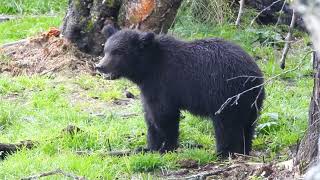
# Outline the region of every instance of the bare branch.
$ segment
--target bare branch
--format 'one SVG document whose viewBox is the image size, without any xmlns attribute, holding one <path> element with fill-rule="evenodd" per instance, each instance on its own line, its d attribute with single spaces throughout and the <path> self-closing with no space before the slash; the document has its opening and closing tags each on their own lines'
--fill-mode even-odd
<svg viewBox="0 0 320 180">
<path fill-rule="evenodd" d="M 286 74 L 290 72 L 292 72 L 296 70 L 302 65 L 303 61 L 309 54 L 313 52 L 314 51 L 311 51 L 307 52 L 305 56 L 304 56 L 302 60 L 295 68 L 285 71 L 270 78 L 263 83 L 259 85 L 252 87 L 240 93 L 228 98 L 215 113 L 215 115 L 220 114 L 225 107 L 231 102 L 232 102 L 231 106 L 233 105 L 237 105 L 239 99 L 241 95 L 242 95 L 255 89 L 260 88 L 261 88 L 266 84 L 273 81 L 275 79 L 281 76 L 282 75 Z M 233 79 L 241 77 L 247 77 L 245 76 L 237 76 L 239 77 L 231 78 L 232 79 Z M 260 94 L 259 92 L 257 96 L 261 95 Z M 249 77 L 253 77 L 251 76 L 246 76 Z M 256 97 L 256 99 L 255 102 L 257 99 Z M 253 103 L 255 103 L 254 101 Z"/>
<path fill-rule="evenodd" d="M 240 0 L 239 3 L 240 5 L 237 19 L 235 25 L 238 26 L 240 25 L 240 22 L 242 14 L 243 14 L 244 0 Z"/>
<path fill-rule="evenodd" d="M 280 65 L 281 69 L 284 69 L 285 67 L 285 62 L 287 55 L 288 52 L 290 47 L 290 43 L 292 38 L 292 32 L 295 24 L 296 18 L 296 13 L 294 9 L 293 12 L 291 22 L 289 28 L 288 33 L 285 40 L 286 41 L 285 46 L 283 50 L 282 56 L 280 61 Z"/>
<path fill-rule="evenodd" d="M 76 180 L 86 180 L 86 178 L 81 176 L 76 175 L 62 171 L 61 169 L 57 169 L 52 171 L 42 173 L 37 175 L 29 176 L 30 177 L 21 178 L 21 180 L 27 180 L 38 179 L 42 177 L 45 177 L 54 175 L 58 175 L 60 174 L 66 177 L 72 178 Z"/>
<path fill-rule="evenodd" d="M 280 22 L 281 18 L 281 17 L 283 14 L 283 10 L 286 4 L 287 0 L 284 0 L 283 4 L 280 11 L 279 12 L 279 16 L 277 21 L 275 25 L 276 28 Z"/>
<path fill-rule="evenodd" d="M 238 76 L 231 78 L 227 79 L 227 81 L 234 80 L 240 78 L 244 78 L 244 77 L 249 79 L 252 78 L 257 78 L 262 79 L 265 77 L 255 76 L 241 75 L 242 76 Z"/>
<path fill-rule="evenodd" d="M 146 153 L 151 151 L 151 150 L 147 148 L 143 148 L 142 147 L 132 150 L 125 150 L 109 151 L 110 152 L 102 151 L 98 152 L 88 151 L 76 151 L 75 153 L 79 155 L 91 155 L 96 154 L 100 156 L 117 156 L 119 157 L 133 155 L 131 154 Z"/>
<path fill-rule="evenodd" d="M 207 177 L 215 175 L 221 174 L 227 171 L 229 171 L 237 167 L 235 166 L 230 166 L 232 167 L 228 167 L 221 169 L 216 170 L 214 171 L 208 171 L 197 174 L 191 176 L 180 178 L 183 179 L 207 179 Z M 170 179 L 177 179 L 176 177 L 174 178 L 167 178 Z"/>
<path fill-rule="evenodd" d="M 29 41 L 26 39 L 22 39 L 24 40 L 20 40 L 15 42 L 8 43 L 1 46 L 0 48 L 5 48 L 16 45 L 23 45 L 27 43 Z"/>
<path fill-rule="evenodd" d="M 263 12 L 267 10 L 271 7 L 277 3 L 281 1 L 282 0 L 278 0 L 274 2 L 262 10 L 256 15 L 258 16 L 254 16 L 256 17 L 251 21 L 250 26 L 254 25 L 253 24 L 256 20 Z"/>
</svg>

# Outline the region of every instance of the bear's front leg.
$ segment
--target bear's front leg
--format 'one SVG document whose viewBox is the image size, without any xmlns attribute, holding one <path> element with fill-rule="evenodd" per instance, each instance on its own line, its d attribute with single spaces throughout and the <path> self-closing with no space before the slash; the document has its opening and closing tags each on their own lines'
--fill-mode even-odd
<svg viewBox="0 0 320 180">
<path fill-rule="evenodd" d="M 148 129 L 147 142 L 148 140 L 148 148 L 153 151 L 158 151 L 161 153 L 174 150 L 178 147 L 179 125 L 179 112 L 176 108 L 170 107 L 165 108 L 161 105 L 145 104 L 145 116 Z"/>
<path fill-rule="evenodd" d="M 156 127 L 153 122 L 152 124 L 152 119 L 148 118 L 147 119 L 147 114 L 146 117 L 147 129 L 147 139 L 148 149 L 152 151 L 159 151 L 164 141 L 164 137 L 162 135 L 161 136 L 159 132 Z"/>
</svg>

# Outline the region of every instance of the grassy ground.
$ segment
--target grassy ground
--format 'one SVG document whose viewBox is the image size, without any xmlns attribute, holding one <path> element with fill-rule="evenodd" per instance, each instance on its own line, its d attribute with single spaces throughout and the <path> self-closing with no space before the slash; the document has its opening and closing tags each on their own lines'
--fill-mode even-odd
<svg viewBox="0 0 320 180">
<path fill-rule="evenodd" d="M 0 0 L 0 14 L 14 15 L 16 18 L 15 20 L 3 23 L 0 24 L 1 33 L 0 34 L 0 44 L 2 44 L 26 38 L 37 34 L 38 33 L 46 31 L 51 27 L 59 27 L 64 13 L 66 9 L 67 0 Z"/>
<path fill-rule="evenodd" d="M 3 44 L 15 41 L 22 39 L 38 34 L 38 33 L 48 31 L 50 27 L 59 27 L 59 26 L 61 22 L 61 16 L 37 16 L 39 17 L 32 16 L 28 16 L 26 17 L 17 19 L 3 23 L 0 24 L 1 33 L 0 36 L 0 44 Z"/>
<path fill-rule="evenodd" d="M 0 3 L 0 14 L 50 14 L 54 14 L 58 12 L 62 12 L 66 10 L 67 0 L 2 0 Z"/>
<path fill-rule="evenodd" d="M 0 161 L 0 179 L 15 179 L 59 168 L 92 179 L 96 178 L 109 179 L 119 178 L 124 179 L 132 177 L 143 179 L 153 178 L 155 174 L 169 170 L 179 169 L 181 160 L 193 159 L 202 164 L 216 162 L 214 136 L 210 122 L 183 111 L 184 118 L 181 122 L 180 137 L 181 149 L 176 153 L 169 153 L 162 156 L 156 153 L 139 154 L 122 157 L 101 156 L 110 148 L 114 150 L 133 149 L 146 144 L 146 127 L 143 120 L 143 115 L 138 95 L 139 91 L 136 86 L 126 80 L 108 81 L 101 78 L 84 74 L 75 76 L 23 76 L 13 77 L 0 74 L 0 143 L 11 143 L 28 139 L 39 142 L 38 146 L 31 150 L 23 150 Z M 303 59 L 309 49 L 303 33 L 295 32 L 295 36 L 301 39 L 293 44 L 293 48 L 288 57 L 287 69 L 298 69 L 281 75 L 266 85 L 267 98 L 259 121 L 255 140 L 253 146 L 254 151 L 263 155 L 267 161 L 275 160 L 279 161 L 289 158 L 287 150 L 302 137 L 306 128 L 309 101 L 313 83 L 310 58 Z M 182 23 L 189 21 L 187 16 L 182 16 L 172 31 L 175 35 L 185 39 L 191 39 L 209 37 L 223 37 L 239 44 L 257 59 L 267 79 L 283 72 L 276 61 L 279 60 L 282 43 L 275 43 L 283 33 L 278 32 L 279 28 L 269 27 L 245 27 L 238 29 L 231 25 L 208 26 L 195 23 Z M 46 27 L 60 25 L 61 17 L 53 18 L 34 19 L 27 17 L 14 21 L 0 24 L 0 32 L 8 32 L 0 35 L 1 43 L 13 41 L 43 31 Z M 73 136 L 61 132 L 69 123 L 79 127 L 82 131 Z M 0 12 L 16 13 L 18 11 L 4 8 L 1 3 L 10 3 L 13 1 L 1 1 L 0 5 Z M 126 90 L 136 95 L 137 99 L 127 99 L 124 94 Z M 187 148 L 188 144 L 199 144 L 204 145 L 202 149 Z M 77 155 L 81 151 L 92 152 L 92 155 Z M 25 9 L 20 12 L 33 13 L 33 11 Z M 13 26 L 20 30 L 13 33 Z M 7 61 L 7 58 L 0 58 L 1 61 Z"/>
</svg>

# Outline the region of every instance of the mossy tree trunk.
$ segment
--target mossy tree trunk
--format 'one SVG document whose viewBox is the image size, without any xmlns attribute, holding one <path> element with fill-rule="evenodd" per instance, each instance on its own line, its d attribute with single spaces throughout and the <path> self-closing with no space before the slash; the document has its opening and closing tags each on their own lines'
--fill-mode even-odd
<svg viewBox="0 0 320 180">
<path fill-rule="evenodd" d="M 101 55 L 105 41 L 105 39 L 101 31 L 105 25 L 113 25 L 122 28 L 126 27 L 131 28 L 137 28 L 144 31 L 149 30 L 159 33 L 166 33 L 172 24 L 178 9 L 182 1 L 183 0 L 69 0 L 69 5 L 62 27 L 62 35 L 74 43 L 84 52 L 94 55 Z"/>
</svg>

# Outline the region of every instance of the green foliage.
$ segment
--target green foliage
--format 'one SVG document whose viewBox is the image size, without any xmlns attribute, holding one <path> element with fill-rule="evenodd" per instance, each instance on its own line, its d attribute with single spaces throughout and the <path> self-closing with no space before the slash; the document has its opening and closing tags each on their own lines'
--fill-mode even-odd
<svg viewBox="0 0 320 180">
<path fill-rule="evenodd" d="M 0 14 L 45 14 L 49 13 L 53 14 L 53 13 L 65 11 L 67 6 L 67 0 L 4 0 L 0 1 Z"/>
<path fill-rule="evenodd" d="M 207 151 L 209 150 L 197 149 L 189 149 L 179 155 L 179 159 L 194 160 L 196 160 L 200 166 L 201 165 L 206 164 L 217 160 L 217 158 L 213 150 Z"/>
<path fill-rule="evenodd" d="M 26 16 L 26 17 L 13 20 L 2 23 L 0 23 L 0 44 L 6 43 L 19 40 L 22 39 L 35 35 L 41 32 L 47 31 L 51 27 L 58 27 L 61 23 L 62 18 L 58 16 L 42 16 L 36 17 L 30 16 Z"/>
<path fill-rule="evenodd" d="M 0 76 L 0 95 L 3 94 L 17 93 L 21 92 L 26 89 L 33 90 L 42 90 L 46 86 L 47 80 L 45 77 L 31 76 L 33 77 L 21 76 L 13 78 L 12 78 L 8 76 Z"/>
<path fill-rule="evenodd" d="M 217 24 L 221 24 L 225 23 L 230 20 L 233 16 L 233 14 L 231 6 L 227 0 L 196 0 L 198 1 L 192 0 L 187 0 L 182 3 L 180 10 L 180 14 L 181 13 L 185 16 L 190 16 L 190 20 L 201 23 Z"/>
<path fill-rule="evenodd" d="M 146 127 L 140 101 L 138 88 L 130 82 L 124 79 L 113 81 L 82 74 L 70 78 L 62 77 L 51 78 L 43 76 L 21 76 L 15 77 L 7 76 L 0 74 L 0 142 L 16 142 L 29 139 L 39 142 L 38 146 L 31 150 L 23 150 L 9 156 L 4 160 L 0 162 L 0 179 L 15 179 L 52 170 L 59 168 L 71 173 L 85 176 L 89 179 L 151 179 L 162 169 L 174 170 L 180 168 L 179 161 L 184 160 L 194 160 L 200 165 L 216 161 L 213 125 L 206 119 L 183 112 L 180 127 L 180 149 L 176 152 L 161 155 L 156 153 L 137 154 L 123 157 L 112 157 L 105 154 L 111 146 L 112 151 L 131 149 L 144 146 L 146 142 Z M 281 55 L 282 37 L 286 35 L 281 31 L 271 26 L 259 26 L 247 27 L 251 14 L 243 17 L 243 27 L 237 28 L 231 24 L 222 23 L 215 19 L 212 23 L 201 23 L 192 16 L 189 10 L 181 11 L 171 32 L 180 37 L 189 40 L 212 37 L 219 37 L 227 39 L 240 45 L 256 59 L 268 82 L 266 86 L 267 97 L 257 125 L 256 136 L 253 143 L 253 149 L 264 154 L 267 161 L 288 158 L 287 149 L 296 143 L 303 135 L 307 126 L 308 109 L 313 82 L 310 55 L 305 56 L 310 49 L 306 45 L 309 41 L 306 34 L 299 32 L 294 33 L 304 39 L 293 44 L 287 58 L 286 70 L 293 70 L 273 78 L 284 71 L 280 69 L 277 61 Z M 37 18 L 26 16 L 27 17 L 0 24 L 0 44 L 24 38 L 47 29 L 51 26 L 57 26 L 61 23 L 62 17 L 43 17 Z M 77 126 L 82 130 L 74 135 L 62 133 L 62 129 L 71 124 Z M 129 100 L 125 98 L 125 91 L 131 91 L 137 98 Z M 202 145 L 203 149 L 192 149 L 190 145 Z M 1 54 L 0 61 L 4 62 L 11 61 Z M 114 104 L 118 100 L 125 100 L 128 104 Z M 92 153 L 89 155 L 77 155 L 78 151 Z M 31 13 L 36 12 L 23 8 L 22 13 Z M 224 20 L 229 19 L 228 10 Z M 12 1 L 5 0 L 0 3 L 8 3 Z M 62 177 L 51 177 L 56 180 Z M 135 114 L 129 116 L 124 114 Z"/>
<path fill-rule="evenodd" d="M 134 172 L 146 172 L 155 170 L 159 168 L 160 167 L 165 165 L 165 162 L 163 158 L 158 154 L 140 154 L 138 155 L 133 156 L 129 158 L 130 165 L 129 163 L 130 169 Z"/>
<path fill-rule="evenodd" d="M 0 103 L 0 131 L 11 125 L 17 118 L 17 112 L 14 107 L 14 106 L 8 103 Z"/>
</svg>

